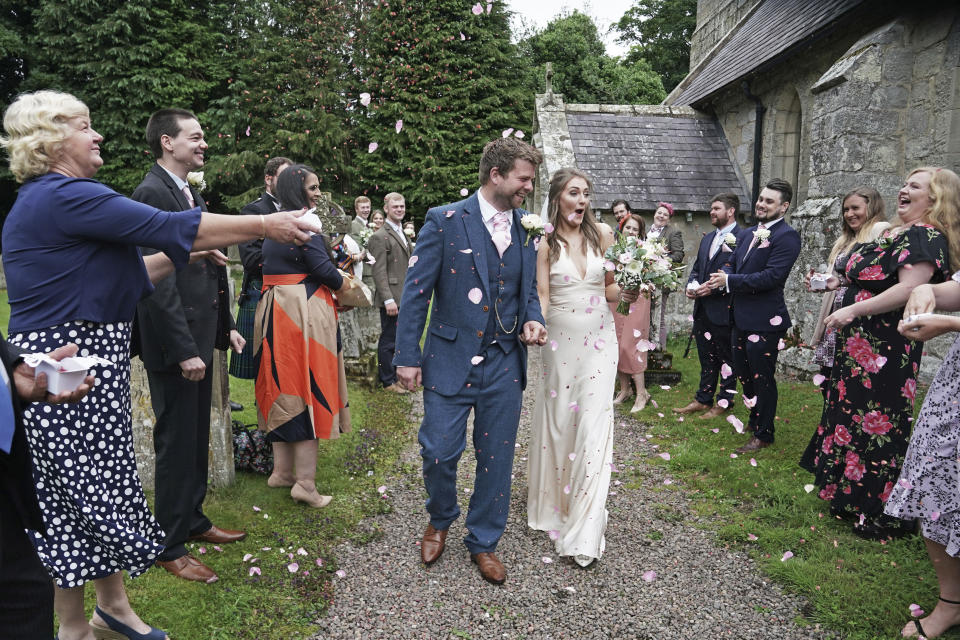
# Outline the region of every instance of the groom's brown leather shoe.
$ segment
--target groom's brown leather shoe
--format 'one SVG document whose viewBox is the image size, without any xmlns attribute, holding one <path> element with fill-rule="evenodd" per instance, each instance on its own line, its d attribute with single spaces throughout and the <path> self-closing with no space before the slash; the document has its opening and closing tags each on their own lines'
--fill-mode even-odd
<svg viewBox="0 0 960 640">
<path fill-rule="evenodd" d="M 445 547 L 445 541 L 448 530 L 436 530 L 431 523 L 424 532 L 421 544 L 421 558 L 424 564 L 429 566 L 439 559 L 442 554 Z"/>
<path fill-rule="evenodd" d="M 493 584 L 501 584 L 505 581 L 506 575 L 506 571 L 503 565 L 493 552 L 484 552 L 470 555 L 471 561 L 478 565 L 479 571 L 484 579 Z"/>
<path fill-rule="evenodd" d="M 703 420 L 715 418 L 720 416 L 729 411 L 730 407 L 725 408 L 718 405 L 714 405 L 710 410 L 700 416 L 699 419 Z"/>
<path fill-rule="evenodd" d="M 700 411 L 705 411 L 711 408 L 709 405 L 703 404 L 695 400 L 683 407 L 676 407 L 671 410 L 675 413 L 682 414 L 687 414 Z"/>
</svg>

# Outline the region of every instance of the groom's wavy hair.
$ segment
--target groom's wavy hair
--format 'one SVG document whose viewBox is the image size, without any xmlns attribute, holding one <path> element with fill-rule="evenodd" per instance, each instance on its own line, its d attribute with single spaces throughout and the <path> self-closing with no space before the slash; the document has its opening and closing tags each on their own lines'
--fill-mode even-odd
<svg viewBox="0 0 960 640">
<path fill-rule="evenodd" d="M 567 244 L 559 235 L 558 231 L 561 227 L 560 214 L 560 195 L 573 178 L 582 178 L 587 184 L 588 189 L 591 193 L 593 189 L 592 181 L 588 175 L 578 169 L 569 167 L 557 170 L 551 178 L 548 195 L 548 219 L 554 228 L 554 232 L 548 234 L 547 239 L 549 250 L 549 260 L 552 265 L 559 258 L 561 243 Z M 585 255 L 588 245 L 595 254 L 602 255 L 602 243 L 599 228 L 592 209 L 588 200 L 579 232 L 584 236 L 583 251 Z"/>
<path fill-rule="evenodd" d="M 481 185 L 486 185 L 489 180 L 491 170 L 495 167 L 501 176 L 505 176 L 511 172 L 517 160 L 526 160 L 536 167 L 542 163 L 543 155 L 539 150 L 527 143 L 512 137 L 495 139 L 484 146 L 479 166 L 479 180 Z"/>
</svg>

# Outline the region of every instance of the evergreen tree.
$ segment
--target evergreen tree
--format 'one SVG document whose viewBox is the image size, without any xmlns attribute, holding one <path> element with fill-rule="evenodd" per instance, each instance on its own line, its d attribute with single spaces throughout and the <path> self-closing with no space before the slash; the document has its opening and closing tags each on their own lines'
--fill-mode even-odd
<svg viewBox="0 0 960 640">
<path fill-rule="evenodd" d="M 532 94 L 522 83 L 524 74 L 515 46 L 511 43 L 507 12 L 501 0 L 470 6 L 459 0 L 382 0 L 365 7 L 363 26 L 355 45 L 357 72 L 362 81 L 352 100 L 358 146 L 354 154 L 356 192 L 371 196 L 376 207 L 387 192 L 395 191 L 405 195 L 409 214 L 421 219 L 426 208 L 459 199 L 461 189 L 473 190 L 477 185 L 478 161 L 484 144 L 508 129 L 524 129 L 531 120 Z M 360 104 L 360 93 L 370 93 L 369 105 Z"/>
<path fill-rule="evenodd" d="M 618 41 L 632 46 L 626 60 L 631 63 L 644 58 L 660 76 L 666 90 L 670 91 L 681 82 L 689 70 L 690 38 L 696 26 L 697 0 L 635 0 L 634 6 L 626 12 L 616 25 L 621 34 Z"/>
</svg>

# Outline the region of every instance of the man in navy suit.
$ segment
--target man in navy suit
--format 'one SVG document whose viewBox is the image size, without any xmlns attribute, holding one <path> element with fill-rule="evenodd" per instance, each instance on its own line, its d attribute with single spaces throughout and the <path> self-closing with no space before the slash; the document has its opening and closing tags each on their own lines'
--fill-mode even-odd
<svg viewBox="0 0 960 640">
<path fill-rule="evenodd" d="M 684 414 L 706 411 L 700 418 L 709 419 L 719 416 L 732 408 L 737 379 L 732 374 L 730 311 L 730 292 L 710 288 L 706 283 L 712 274 L 720 270 L 731 262 L 740 237 L 752 237 L 736 224 L 735 214 L 739 207 L 739 197 L 733 193 L 720 193 L 711 200 L 710 218 L 716 232 L 704 234 L 689 276 L 686 296 L 694 301 L 693 317 L 694 323 L 693 330 L 697 345 L 701 371 L 699 386 L 693 401 L 683 407 L 673 409 L 674 413 Z M 730 368 L 725 377 L 722 372 L 723 364 Z"/>
<path fill-rule="evenodd" d="M 801 244 L 799 234 L 782 219 L 794 195 L 791 185 L 784 179 L 772 179 L 762 190 L 755 205 L 755 215 L 759 222 L 737 247 L 730 265 L 712 275 L 708 283 L 712 287 L 722 287 L 732 294 L 732 312 L 733 322 L 732 339 L 734 370 L 742 385 L 745 404 L 753 403 L 747 427 L 752 433 L 750 440 L 736 451 L 746 453 L 767 447 L 774 442 L 774 422 L 778 397 L 775 374 L 779 345 L 791 323 L 784 299 L 783 290 L 788 276 L 799 254 Z"/>
<path fill-rule="evenodd" d="M 474 409 L 473 444 L 477 459 L 475 483 L 466 520 L 467 535 L 464 541 L 483 578 L 496 585 L 505 581 L 506 571 L 494 552 L 507 522 L 515 439 L 526 380 L 527 344 L 544 344 L 547 338 L 536 287 L 536 243 L 529 243 L 519 219 L 528 212 L 518 209 L 531 191 L 542 154 L 530 145 L 514 138 L 499 138 L 485 145 L 479 167 L 480 189 L 467 199 L 428 211 L 407 271 L 400 307 L 394 363 L 400 383 L 412 390 L 423 381 L 424 415 L 419 434 L 430 521 L 422 538 L 421 559 L 428 566 L 441 557 L 449 527 L 460 515 L 456 485 L 457 464 L 465 448 L 467 420 L 470 409 Z M 421 352 L 419 344 L 432 297 L 429 330 Z"/>
</svg>

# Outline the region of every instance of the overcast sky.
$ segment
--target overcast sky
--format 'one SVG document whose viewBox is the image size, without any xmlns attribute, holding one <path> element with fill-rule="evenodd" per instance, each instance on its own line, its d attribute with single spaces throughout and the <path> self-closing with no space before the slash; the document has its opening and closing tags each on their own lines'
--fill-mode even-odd
<svg viewBox="0 0 960 640">
<path fill-rule="evenodd" d="M 598 28 L 601 37 L 607 45 L 607 54 L 622 57 L 626 52 L 626 48 L 614 42 L 615 34 L 608 35 L 607 31 L 611 25 L 616 23 L 633 4 L 633 0 L 553 0 L 507 0 L 508 8 L 523 19 L 529 24 L 541 29 L 556 16 L 562 13 L 569 13 L 575 10 L 590 16 Z"/>
</svg>

